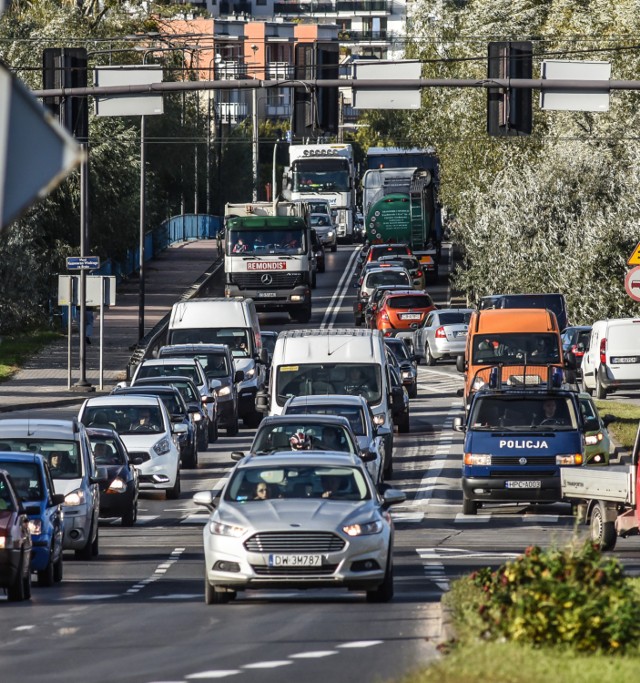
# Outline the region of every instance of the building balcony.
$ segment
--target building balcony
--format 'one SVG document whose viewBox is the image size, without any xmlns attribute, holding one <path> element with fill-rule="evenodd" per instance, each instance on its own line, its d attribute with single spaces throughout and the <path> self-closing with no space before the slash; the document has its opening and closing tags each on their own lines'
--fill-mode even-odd
<svg viewBox="0 0 640 683">
<path fill-rule="evenodd" d="M 219 102 L 217 107 L 218 111 L 218 115 L 221 123 L 226 124 L 236 124 L 246 119 L 249 114 L 249 108 L 246 103 L 228 102 Z"/>
<path fill-rule="evenodd" d="M 294 67 L 285 62 L 272 62 L 267 64 L 266 71 L 266 80 L 279 80 L 292 79 L 294 76 Z"/>
<path fill-rule="evenodd" d="M 339 41 L 349 43 L 372 42 L 381 42 L 386 43 L 392 35 L 385 30 L 377 31 L 365 31 L 349 30 L 347 31 L 339 31 L 338 36 Z"/>
<path fill-rule="evenodd" d="M 276 15 L 294 16 L 301 15 L 331 15 L 346 14 L 358 16 L 362 15 L 367 16 L 372 14 L 379 15 L 391 15 L 391 0 L 336 0 L 336 2 L 322 2 L 314 0 L 308 2 L 274 2 L 274 11 Z"/>
<path fill-rule="evenodd" d="M 286 120 L 290 118 L 290 104 L 268 104 L 268 102 L 265 106 L 264 115 L 266 118 L 277 119 L 282 119 Z"/>
<path fill-rule="evenodd" d="M 251 15 L 253 10 L 252 3 L 247 1 L 239 0 L 232 2 L 229 0 L 221 0 L 219 7 L 219 11 L 220 15 L 231 15 L 244 14 Z"/>
<path fill-rule="evenodd" d="M 247 75 L 247 69 L 246 64 L 236 61 L 230 61 L 224 62 L 225 61 L 215 64 L 214 73 L 215 80 L 235 80 L 245 78 Z"/>
</svg>

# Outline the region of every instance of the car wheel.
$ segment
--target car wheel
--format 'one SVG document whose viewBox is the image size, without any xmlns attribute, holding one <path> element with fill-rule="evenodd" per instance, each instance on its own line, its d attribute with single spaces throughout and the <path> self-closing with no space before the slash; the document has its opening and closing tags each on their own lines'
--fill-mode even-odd
<svg viewBox="0 0 640 683">
<path fill-rule="evenodd" d="M 407 412 L 406 414 L 398 424 L 398 433 L 410 433 L 410 422 L 409 413 Z"/>
<path fill-rule="evenodd" d="M 32 581 L 31 572 L 28 570 L 23 580 L 23 584 L 24 600 L 30 600 L 32 595 Z"/>
<path fill-rule="evenodd" d="M 207 605 L 224 604 L 228 603 L 236 598 L 236 593 L 232 591 L 224 591 L 216 590 L 215 587 L 210 584 L 205 572 L 205 577 L 204 581 L 205 587 L 205 602 Z"/>
<path fill-rule="evenodd" d="M 209 423 L 208 432 L 208 443 L 212 443 L 218 440 L 218 428 L 217 419 Z"/>
<path fill-rule="evenodd" d="M 599 544 L 601 550 L 606 551 L 613 550 L 616 544 L 617 536 L 614 522 L 609 522 L 605 521 L 605 514 L 601 503 L 598 503 L 593 509 L 591 517 L 590 526 L 591 540 L 595 543 Z"/>
<path fill-rule="evenodd" d="M 463 501 L 462 510 L 464 515 L 477 515 L 478 505 L 477 501 L 470 499 L 463 495 Z"/>
<path fill-rule="evenodd" d="M 54 564 L 52 560 L 53 556 L 53 548 L 51 548 L 50 551 L 49 561 L 47 565 L 44 570 L 37 571 L 37 576 L 38 586 L 45 587 L 50 587 L 54 585 Z"/>
<path fill-rule="evenodd" d="M 409 387 L 408 392 L 410 398 L 416 398 L 418 395 L 417 381 Z"/>
<path fill-rule="evenodd" d="M 25 563 L 26 559 L 23 551 L 21 555 L 20 561 L 13 584 L 7 587 L 7 599 L 11 602 L 20 602 L 28 599 L 27 592 L 27 582 L 29 585 L 29 596 L 30 594 L 30 586 L 31 576 L 30 572 L 27 572 L 28 580 L 25 576 Z"/>
<path fill-rule="evenodd" d="M 337 244 L 333 244 L 330 249 L 331 251 L 331 252 L 335 253 L 337 250 Z"/>
<path fill-rule="evenodd" d="M 358 317 L 356 317 L 355 320 L 355 326 L 358 327 L 362 326 L 363 322 L 362 318 Z"/>
<path fill-rule="evenodd" d="M 77 560 L 87 561 L 91 559 L 92 555 L 92 547 L 91 532 L 93 528 L 93 522 L 90 527 L 90 531 L 89 536 L 85 545 L 81 548 L 75 550 L 75 556 Z"/>
<path fill-rule="evenodd" d="M 99 531 L 100 530 L 96 529 L 96 534 L 95 538 L 91 544 L 91 557 L 96 559 L 99 555 Z"/>
<path fill-rule="evenodd" d="M 121 525 L 127 527 L 133 527 L 137 519 L 138 509 L 138 504 L 137 499 L 128 511 L 122 516 Z"/>
<path fill-rule="evenodd" d="M 384 478 L 384 480 L 388 480 L 392 479 L 393 475 L 393 462 L 391 457 L 390 457 L 388 462 L 385 464 L 383 472 Z"/>
<path fill-rule="evenodd" d="M 198 464 L 197 451 L 197 447 L 195 443 L 194 443 L 188 458 L 182 458 L 182 466 L 186 469 L 196 469 Z"/>
<path fill-rule="evenodd" d="M 458 355 L 456 358 L 456 370 L 461 373 L 464 372 L 464 367 L 465 363 L 464 359 L 464 355 Z"/>
<path fill-rule="evenodd" d="M 169 500 L 177 500 L 180 496 L 181 490 L 180 473 L 178 469 L 174 485 L 172 488 L 166 490 L 166 498 Z"/>
<path fill-rule="evenodd" d="M 436 359 L 432 356 L 428 342 L 425 346 L 425 361 L 426 365 L 430 366 L 434 366 L 436 363 Z"/>
<path fill-rule="evenodd" d="M 54 563 L 54 582 L 59 583 L 63 580 L 64 569 L 63 554 L 61 550 L 59 560 Z"/>
<path fill-rule="evenodd" d="M 393 562 L 390 554 L 387 560 L 387 565 L 383 582 L 376 589 L 367 591 L 366 596 L 367 602 L 380 603 L 388 602 L 392 600 L 394 593 Z"/>
<path fill-rule="evenodd" d="M 316 273 L 315 271 L 312 275 L 311 282 L 311 289 L 315 289 L 317 286 L 317 278 Z"/>
<path fill-rule="evenodd" d="M 232 437 L 237 435 L 239 430 L 239 423 L 237 414 L 226 428 L 226 432 L 227 436 Z"/>
<path fill-rule="evenodd" d="M 599 377 L 596 377 L 595 393 L 595 397 L 600 400 L 603 400 L 607 398 L 607 391 L 602 385 Z"/>
<path fill-rule="evenodd" d="M 257 427 L 260 423 L 264 414 L 255 411 L 247 415 L 243 419 L 243 423 L 246 427 L 253 428 Z"/>
</svg>

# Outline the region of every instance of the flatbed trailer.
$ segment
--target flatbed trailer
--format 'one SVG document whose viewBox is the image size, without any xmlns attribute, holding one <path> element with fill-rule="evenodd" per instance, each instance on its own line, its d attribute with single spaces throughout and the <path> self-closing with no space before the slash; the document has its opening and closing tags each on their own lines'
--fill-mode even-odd
<svg viewBox="0 0 640 683">
<path fill-rule="evenodd" d="M 626 466 L 612 466 L 597 468 L 561 468 L 561 489 L 563 497 L 574 502 L 579 520 L 590 523 L 591 538 L 601 546 L 602 550 L 612 550 L 615 546 L 618 536 L 623 538 L 640 533 L 640 515 L 638 483 L 638 465 L 640 458 L 640 425 L 639 425 L 632 454 L 631 464 Z"/>
</svg>

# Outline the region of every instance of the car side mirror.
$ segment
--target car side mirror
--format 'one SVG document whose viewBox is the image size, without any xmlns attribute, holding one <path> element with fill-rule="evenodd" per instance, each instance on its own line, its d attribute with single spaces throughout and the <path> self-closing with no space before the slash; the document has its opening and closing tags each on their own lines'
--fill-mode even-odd
<svg viewBox="0 0 640 683">
<path fill-rule="evenodd" d="M 51 498 L 53 505 L 62 505 L 64 502 L 65 498 L 64 494 L 52 494 Z"/>
<path fill-rule="evenodd" d="M 255 404 L 255 408 L 257 412 L 268 414 L 270 405 L 270 400 L 269 396 L 267 392 L 258 392 L 256 395 Z"/>
<path fill-rule="evenodd" d="M 188 426 L 184 424 L 173 424 L 171 428 L 172 433 L 177 434 L 186 434 L 188 431 Z"/>
<path fill-rule="evenodd" d="M 383 508 L 386 509 L 394 505 L 400 504 L 406 501 L 406 494 L 402 491 L 393 488 L 389 488 L 384 491 L 383 496 Z"/>
<path fill-rule="evenodd" d="M 243 381 L 245 377 L 245 374 L 243 370 L 236 370 L 234 376 L 234 383 L 238 383 Z"/>
<path fill-rule="evenodd" d="M 366 450 L 361 450 L 360 453 L 360 458 L 361 458 L 363 462 L 371 462 L 375 460 L 377 456 L 376 453 L 368 449 Z"/>
<path fill-rule="evenodd" d="M 236 451 L 232 451 L 230 455 L 231 459 L 232 460 L 237 462 L 238 461 L 242 460 L 245 456 L 246 455 L 242 452 Z"/>
<path fill-rule="evenodd" d="M 456 396 L 461 397 L 465 396 L 464 395 L 464 388 L 460 388 L 456 390 Z"/>
<path fill-rule="evenodd" d="M 197 413 L 199 414 L 201 409 L 199 404 L 191 403 L 187 405 L 187 409 L 189 413 Z"/>
<path fill-rule="evenodd" d="M 205 507 L 211 511 L 215 508 L 214 499 L 214 493 L 211 491 L 201 491 L 194 494 L 193 498 L 193 502 L 197 505 Z"/>
<path fill-rule="evenodd" d="M 612 423 L 616 422 L 617 420 L 616 416 L 615 416 L 611 414 L 606 414 L 602 416 L 602 421 L 605 426 L 607 426 Z"/>
<path fill-rule="evenodd" d="M 458 416 L 459 417 L 454 417 L 453 422 L 453 427 L 454 431 L 463 432 L 464 430 L 464 423 L 462 418 Z"/>
</svg>

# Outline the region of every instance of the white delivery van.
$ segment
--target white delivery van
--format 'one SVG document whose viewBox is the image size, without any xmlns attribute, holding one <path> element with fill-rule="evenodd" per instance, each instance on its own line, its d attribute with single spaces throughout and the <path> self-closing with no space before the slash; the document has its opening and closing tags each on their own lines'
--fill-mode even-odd
<svg viewBox="0 0 640 683">
<path fill-rule="evenodd" d="M 309 329 L 284 331 L 279 334 L 273 354 L 268 392 L 258 396 L 257 406 L 258 410 L 274 415 L 282 414 L 285 403 L 294 396 L 337 394 L 360 395 L 366 399 L 371 409 L 378 434 L 383 437 L 385 444 L 385 459 L 384 470 L 385 478 L 390 478 L 393 467 L 392 460 L 393 432 L 391 387 L 386 360 L 384 340 L 379 330 L 335 329 Z"/>
<path fill-rule="evenodd" d="M 194 299 L 174 304 L 171 312 L 166 344 L 189 344 L 206 343 L 227 344 L 231 350 L 236 370 L 241 370 L 244 374 L 244 379 L 238 384 L 238 414 L 247 426 L 256 426 L 262 416 L 254 409 L 257 391 L 263 391 L 265 386 L 266 355 L 263 351 L 258 318 L 253 299 L 236 298 L 208 298 Z"/>
<path fill-rule="evenodd" d="M 593 324 L 589 346 L 583 357 L 581 368 L 584 387 L 590 394 L 595 392 L 597 399 L 605 399 L 608 392 L 616 390 L 633 390 L 640 389 L 640 318 L 627 318 L 625 319 L 609 319 L 597 321 Z"/>
</svg>

